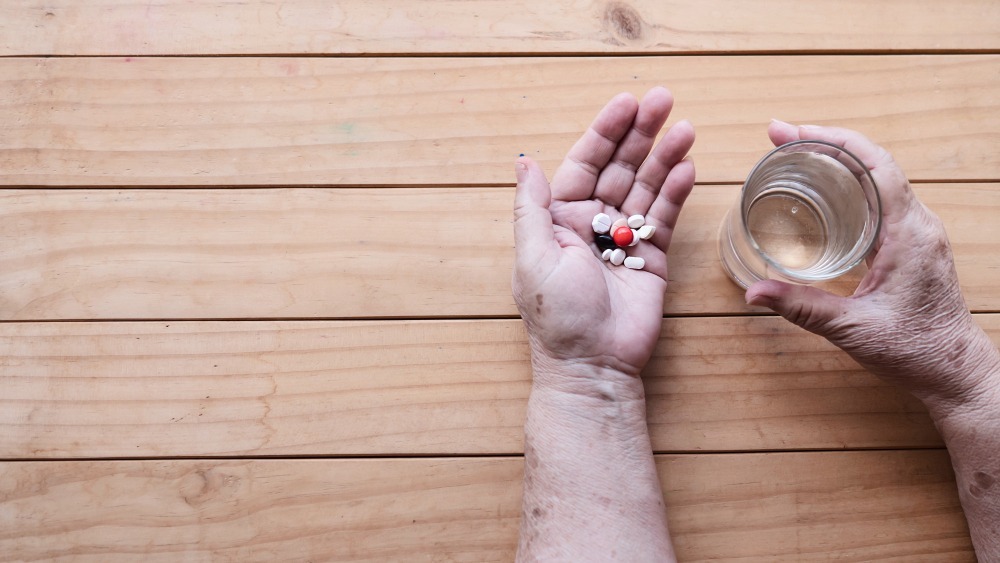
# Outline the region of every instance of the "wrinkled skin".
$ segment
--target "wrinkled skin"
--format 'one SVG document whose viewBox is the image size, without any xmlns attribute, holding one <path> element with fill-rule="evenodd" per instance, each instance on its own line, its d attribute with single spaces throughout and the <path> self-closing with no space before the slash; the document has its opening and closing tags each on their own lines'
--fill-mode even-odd
<svg viewBox="0 0 1000 563">
<path fill-rule="evenodd" d="M 798 127 L 775 121 L 768 131 L 776 145 L 799 139 L 825 140 L 847 148 L 867 164 L 880 189 L 884 218 L 874 255 L 869 260 L 870 269 L 852 297 L 838 297 L 813 288 L 768 281 L 757 282 L 747 290 L 746 302 L 769 307 L 794 323 L 830 340 L 879 377 L 910 391 L 925 403 L 947 446 L 955 472 L 958 491 L 978 558 L 982 561 L 1000 561 L 1000 403 L 1000 354 L 986 334 L 975 324 L 961 293 L 949 242 L 940 219 L 915 198 L 906 177 L 887 152 L 856 132 L 836 128 Z"/>
<path fill-rule="evenodd" d="M 694 130 L 685 120 L 673 125 L 654 148 L 654 140 L 672 108 L 673 98 L 665 88 L 654 88 L 639 102 L 628 93 L 613 98 L 571 150 L 549 184 L 539 166 L 526 157 L 518 160 L 515 205 L 515 261 L 512 291 L 526 325 L 532 351 L 533 381 L 525 425 L 525 470 L 518 561 L 674 561 L 662 496 L 649 440 L 642 383 L 638 375 L 647 362 L 659 337 L 667 275 L 666 251 L 683 202 L 694 185 L 694 166 L 684 158 L 694 141 Z M 592 218 L 601 211 L 614 218 L 641 213 L 656 229 L 653 238 L 628 249 L 629 254 L 645 258 L 645 270 L 632 270 L 602 261 L 593 243 Z"/>
<path fill-rule="evenodd" d="M 528 158 L 518 162 L 524 188 L 515 203 L 516 257 L 513 280 L 513 295 L 528 329 L 533 351 L 539 361 L 571 361 L 611 367 L 636 377 L 649 358 L 659 335 L 667 276 L 666 251 L 683 202 L 693 187 L 694 165 L 685 158 L 694 141 L 694 130 L 686 120 L 674 125 L 650 154 L 653 143 L 673 104 L 669 91 L 662 88 L 651 90 L 639 105 L 631 95 L 616 96 L 602 111 L 590 129 L 571 150 L 549 186 L 542 171 Z M 657 227 L 652 238 L 628 249 L 628 253 L 646 259 L 644 270 L 632 270 L 602 261 L 595 245 L 591 221 L 601 211 L 613 219 L 634 214 L 646 215 L 647 223 Z"/>
<path fill-rule="evenodd" d="M 653 140 L 670 110 L 673 100 L 665 89 L 653 89 L 640 104 L 628 94 L 613 98 L 570 152 L 550 184 L 531 159 L 519 159 L 515 219 L 516 256 L 512 289 L 529 334 L 534 375 L 526 422 L 524 497 L 518 560 L 674 561 L 645 419 L 645 401 L 639 374 L 651 355 L 659 333 L 667 274 L 666 253 L 681 206 L 693 186 L 694 166 L 684 157 L 695 139 L 690 123 L 679 122 L 654 149 Z M 773 122 L 768 133 L 776 145 L 799 139 L 824 140 L 847 148 L 867 164 L 882 193 L 883 223 L 868 272 L 852 297 L 838 297 L 815 288 L 768 280 L 754 284 L 746 293 L 747 303 L 769 307 L 795 324 L 829 339 L 875 374 L 914 393 L 927 406 L 948 447 L 974 545 L 981 561 L 1000 561 L 1000 472 L 996 452 L 1000 450 L 1000 354 L 970 315 L 960 291 L 950 246 L 941 221 L 915 198 L 905 176 L 886 151 L 854 131 Z M 641 213 L 658 229 L 652 242 L 629 250 L 647 260 L 644 272 L 604 264 L 592 243 L 591 218 L 600 211 L 614 218 Z"/>
<path fill-rule="evenodd" d="M 770 307 L 798 326 L 825 337 L 878 376 L 915 394 L 934 408 L 967 403 L 982 393 L 982 373 L 995 356 L 995 349 L 973 321 L 960 290 L 950 245 L 941 220 L 916 199 L 906 178 L 889 153 L 853 130 L 819 127 L 799 127 L 773 121 L 768 132 L 775 145 L 801 139 L 824 140 L 847 148 L 867 165 L 880 190 L 883 209 L 883 221 L 874 253 L 869 259 L 869 270 L 852 297 L 840 297 L 812 288 L 771 281 L 758 282 L 747 291 L 747 302 Z"/>
</svg>

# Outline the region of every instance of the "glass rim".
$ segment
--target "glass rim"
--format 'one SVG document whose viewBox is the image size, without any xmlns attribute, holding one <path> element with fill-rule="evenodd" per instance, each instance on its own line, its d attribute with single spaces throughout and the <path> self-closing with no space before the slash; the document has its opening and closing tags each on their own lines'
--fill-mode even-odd
<svg viewBox="0 0 1000 563">
<path fill-rule="evenodd" d="M 768 267 L 772 268 L 785 278 L 807 282 L 816 282 L 829 280 L 840 276 L 854 268 L 864 260 L 870 253 L 878 239 L 882 224 L 882 208 L 880 192 L 868 166 L 849 150 L 842 146 L 827 141 L 817 140 L 796 140 L 777 146 L 762 157 L 753 167 L 744 181 L 740 191 L 739 206 L 740 227 L 755 252 L 764 260 Z M 868 178 L 873 188 L 875 208 L 875 226 L 872 232 L 871 239 L 856 259 L 852 260 L 845 265 L 830 273 L 822 275 L 804 275 L 780 265 L 765 252 L 761 248 L 750 231 L 742 204 L 749 182 L 763 165 L 773 156 L 791 147 L 801 145 L 819 145 L 832 148 L 848 156 Z M 864 187 L 859 183 L 859 187 L 864 191 Z"/>
</svg>

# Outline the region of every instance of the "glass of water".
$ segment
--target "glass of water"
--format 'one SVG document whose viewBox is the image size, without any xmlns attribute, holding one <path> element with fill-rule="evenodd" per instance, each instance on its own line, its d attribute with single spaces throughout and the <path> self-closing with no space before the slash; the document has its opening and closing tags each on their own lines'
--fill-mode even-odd
<svg viewBox="0 0 1000 563">
<path fill-rule="evenodd" d="M 851 270 L 863 260 L 873 248 L 881 223 L 881 205 L 877 187 L 867 167 L 855 156 L 843 148 L 821 141 L 795 141 L 776 148 L 758 162 L 745 181 L 739 199 L 723 221 L 720 230 L 719 252 L 723 267 L 734 282 L 744 288 L 759 280 L 770 279 L 809 284 L 833 279 Z"/>
</svg>

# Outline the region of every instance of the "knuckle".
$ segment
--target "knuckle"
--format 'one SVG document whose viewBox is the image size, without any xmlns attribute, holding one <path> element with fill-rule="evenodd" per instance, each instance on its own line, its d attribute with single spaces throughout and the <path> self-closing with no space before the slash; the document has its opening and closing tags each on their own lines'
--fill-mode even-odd
<svg viewBox="0 0 1000 563">
<path fill-rule="evenodd" d="M 907 193 L 912 193 L 912 188 L 907 177 L 901 168 L 897 165 L 892 156 L 886 153 L 886 164 L 883 165 L 887 172 L 887 176 L 892 183 L 901 185 Z"/>
<path fill-rule="evenodd" d="M 807 330 L 814 331 L 822 329 L 823 324 L 820 318 L 816 314 L 816 309 L 813 304 L 807 301 L 795 301 L 788 309 L 785 316 L 791 322 Z"/>
<path fill-rule="evenodd" d="M 892 154 L 882 146 L 876 144 L 877 152 L 878 165 L 892 168 L 892 173 L 901 177 L 905 180 L 902 171 L 896 163 Z"/>
<path fill-rule="evenodd" d="M 949 253 L 951 248 L 950 243 L 943 220 L 935 213 L 925 206 L 921 204 L 923 209 L 923 217 L 921 223 L 923 234 L 927 237 L 928 247 L 932 256 L 938 256 L 942 253 Z"/>
</svg>

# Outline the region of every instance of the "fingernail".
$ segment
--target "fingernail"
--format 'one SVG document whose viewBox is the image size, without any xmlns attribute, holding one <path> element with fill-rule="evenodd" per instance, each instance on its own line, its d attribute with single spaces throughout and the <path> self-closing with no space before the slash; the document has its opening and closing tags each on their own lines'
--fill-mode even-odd
<svg viewBox="0 0 1000 563">
<path fill-rule="evenodd" d="M 773 298 L 765 295 L 760 294 L 749 298 L 745 297 L 747 305 L 766 307 L 773 309 L 774 302 Z"/>
<path fill-rule="evenodd" d="M 527 174 L 527 167 L 525 163 L 519 161 L 515 163 L 515 172 L 518 182 L 521 182 Z"/>
<path fill-rule="evenodd" d="M 818 125 L 809 124 L 805 124 L 807 125 L 801 125 L 800 127 L 804 129 L 813 130 L 819 129 L 822 127 Z"/>
<path fill-rule="evenodd" d="M 771 121 L 772 124 L 776 124 L 784 126 L 791 126 L 791 124 L 787 122 L 774 118 L 772 118 Z"/>
</svg>

